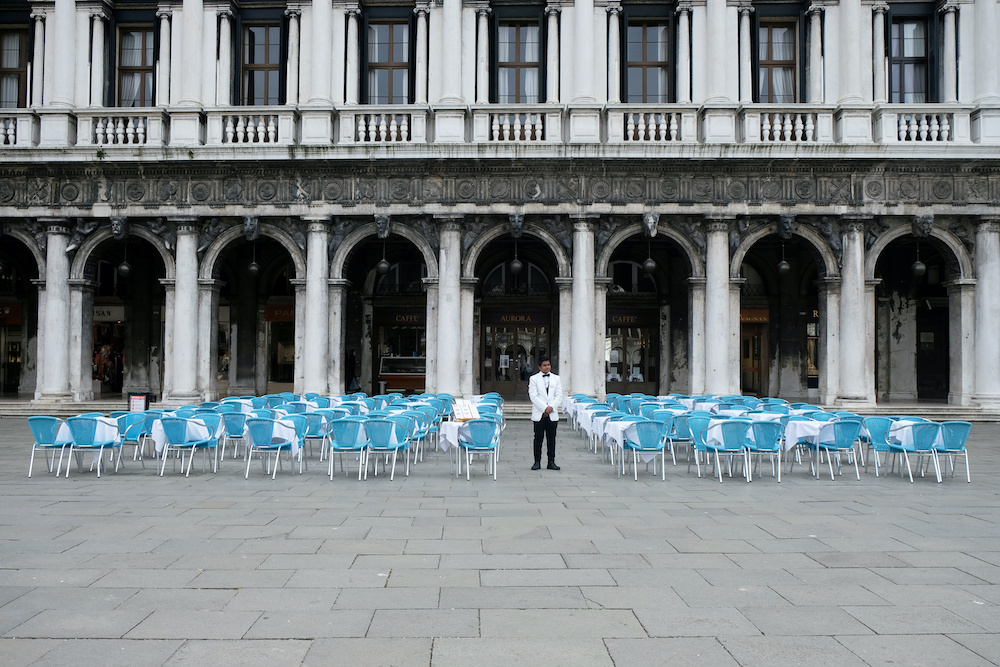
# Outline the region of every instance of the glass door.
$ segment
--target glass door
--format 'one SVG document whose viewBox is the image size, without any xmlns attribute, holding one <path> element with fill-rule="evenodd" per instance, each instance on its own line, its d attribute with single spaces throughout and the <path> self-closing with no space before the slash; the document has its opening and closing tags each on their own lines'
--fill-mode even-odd
<svg viewBox="0 0 1000 667">
<path fill-rule="evenodd" d="M 606 391 L 610 393 L 627 394 L 638 392 L 655 395 L 658 391 L 659 356 L 658 347 L 658 329 L 651 327 L 609 327 L 605 345 L 605 355 Z"/>
<path fill-rule="evenodd" d="M 741 352 L 740 356 L 741 390 L 744 395 L 766 396 L 766 381 L 763 354 L 766 343 L 766 325 L 760 324 L 742 324 L 741 329 Z"/>
<path fill-rule="evenodd" d="M 527 400 L 527 386 L 529 377 L 537 371 L 538 357 L 549 353 L 550 328 L 546 325 L 526 325 L 518 326 L 498 324 L 485 324 L 484 328 L 483 347 L 482 392 L 496 391 L 506 399 Z"/>
</svg>

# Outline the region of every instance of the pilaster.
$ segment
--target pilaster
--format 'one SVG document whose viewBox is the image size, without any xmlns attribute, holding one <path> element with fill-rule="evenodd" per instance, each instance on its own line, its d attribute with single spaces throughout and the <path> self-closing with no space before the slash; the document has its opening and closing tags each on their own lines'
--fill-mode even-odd
<svg viewBox="0 0 1000 667">
<path fill-rule="evenodd" d="M 977 282 L 974 299 L 975 313 L 975 401 L 984 407 L 992 409 L 1000 408 L 1000 315 L 1000 268 L 1000 216 L 983 216 L 979 221 L 976 231 L 975 265 Z"/>
<path fill-rule="evenodd" d="M 566 394 L 576 393 L 575 386 L 575 377 L 573 372 L 574 360 L 572 347 L 573 335 L 573 279 L 568 277 L 556 277 L 555 281 L 558 292 L 559 305 L 558 310 L 558 345 L 557 349 L 549 351 L 554 370 L 560 377 Z"/>
</svg>

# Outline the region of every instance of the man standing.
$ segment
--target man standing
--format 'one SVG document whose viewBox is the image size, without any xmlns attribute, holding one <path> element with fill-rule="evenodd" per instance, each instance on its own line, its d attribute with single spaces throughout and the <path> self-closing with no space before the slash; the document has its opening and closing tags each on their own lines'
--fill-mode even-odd
<svg viewBox="0 0 1000 667">
<path fill-rule="evenodd" d="M 551 362 L 547 356 L 540 356 L 538 364 L 539 372 L 530 377 L 528 392 L 532 407 L 531 417 L 534 429 L 534 464 L 530 470 L 540 470 L 542 439 L 544 434 L 546 441 L 548 463 L 546 469 L 561 470 L 555 462 L 555 441 L 559 407 L 562 400 L 562 388 L 559 376 L 551 372 Z"/>
</svg>

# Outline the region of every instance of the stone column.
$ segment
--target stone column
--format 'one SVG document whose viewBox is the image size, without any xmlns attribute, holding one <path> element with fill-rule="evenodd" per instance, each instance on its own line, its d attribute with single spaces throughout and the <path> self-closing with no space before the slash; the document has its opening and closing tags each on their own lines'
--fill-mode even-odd
<svg viewBox="0 0 1000 667">
<path fill-rule="evenodd" d="M 838 97 L 840 103 L 859 103 L 863 102 L 861 91 L 860 49 L 855 47 L 850 41 L 854 35 L 862 34 L 861 25 L 861 0 L 840 0 L 840 32 L 842 36 L 839 47 L 840 70 L 839 75 L 840 89 Z"/>
<path fill-rule="evenodd" d="M 159 46 L 156 94 L 155 102 L 157 106 L 167 106 L 171 104 L 170 98 L 171 84 L 171 10 L 160 10 L 155 14 L 159 20 Z"/>
<path fill-rule="evenodd" d="M 974 103 L 978 105 L 995 105 L 1000 103 L 1000 76 L 997 65 L 1000 60 L 1000 50 L 997 33 L 998 21 L 997 2 L 993 0 L 974 0 L 975 32 L 973 37 L 975 77 L 975 94 Z"/>
<path fill-rule="evenodd" d="M 820 313 L 819 322 L 817 364 L 819 372 L 819 403 L 826 405 L 834 403 L 839 393 L 839 362 L 840 281 L 835 278 L 825 278 L 820 280 L 818 284 Z"/>
<path fill-rule="evenodd" d="M 40 383 L 42 398 L 46 400 L 68 400 L 70 396 L 69 369 L 69 323 L 70 293 L 69 289 L 70 259 L 66 251 L 69 233 L 68 220 L 63 217 L 42 221 L 46 228 L 45 298 L 45 326 L 44 349 L 40 356 L 44 358 L 44 374 Z"/>
<path fill-rule="evenodd" d="M 52 60 L 46 59 L 45 66 L 47 77 L 53 81 L 52 94 L 48 101 L 51 106 L 70 107 L 74 106 L 75 91 L 76 39 L 76 11 L 75 0 L 54 0 L 52 43 L 54 51 Z"/>
<path fill-rule="evenodd" d="M 607 335 L 607 293 L 612 280 L 606 277 L 595 278 L 595 321 L 594 330 L 596 335 L 594 372 L 597 395 L 602 399 L 606 397 L 605 349 Z"/>
<path fill-rule="evenodd" d="M 340 53 L 333 49 L 331 43 L 337 41 L 330 38 L 333 34 L 334 14 L 332 5 L 329 0 L 320 0 L 312 3 L 310 20 L 311 26 L 311 57 L 309 61 L 311 89 L 305 96 L 311 104 L 326 105 L 331 104 L 331 85 L 332 81 L 331 70 L 334 62 L 341 63 Z"/>
<path fill-rule="evenodd" d="M 173 385 L 173 394 L 170 398 L 176 401 L 190 402 L 199 397 L 197 379 L 199 309 L 197 248 L 199 227 L 197 218 L 180 218 L 172 220 L 177 224 L 176 259 L 176 274 L 174 292 L 173 322 L 167 321 L 167 326 L 173 330 L 173 344 L 169 361 Z"/>
<path fill-rule="evenodd" d="M 705 393 L 706 379 L 706 340 L 705 336 L 706 308 L 706 278 L 688 278 L 689 292 L 689 339 L 688 346 L 689 386 L 688 390 L 691 395 L 699 395 Z"/>
<path fill-rule="evenodd" d="M 957 103 L 957 55 L 956 46 L 957 42 L 956 23 L 956 17 L 959 7 L 951 1 L 939 7 L 939 12 L 943 13 L 943 25 L 944 29 L 943 42 L 943 87 L 941 101 L 945 103 Z"/>
<path fill-rule="evenodd" d="M 573 329 L 573 279 L 568 277 L 557 277 L 555 280 L 558 291 L 559 304 L 558 311 L 558 349 L 549 351 L 555 370 L 560 376 L 565 394 L 575 393 L 575 377 L 573 373 L 573 355 L 572 351 Z"/>
<path fill-rule="evenodd" d="M 545 103 L 557 103 L 559 99 L 560 70 L 559 43 L 559 15 L 561 11 L 561 7 L 551 4 L 546 6 L 545 11 L 547 18 L 547 48 L 546 87 Z"/>
<path fill-rule="evenodd" d="M 442 77 L 442 102 L 457 103 L 463 100 L 461 85 L 461 40 L 457 37 L 462 34 L 462 0 L 443 0 L 443 6 L 442 29 L 441 40 L 443 44 L 443 62 L 447 65 L 443 68 Z"/>
<path fill-rule="evenodd" d="M 593 89 L 594 49 L 594 0 L 574 0 L 574 13 L 573 30 L 575 67 L 574 76 L 574 88 L 573 101 L 587 103 L 596 101 Z M 584 393 L 592 394 L 592 391 Z"/>
<path fill-rule="evenodd" d="M 344 362 L 346 358 L 347 351 L 345 343 L 345 319 L 344 315 L 347 304 L 347 290 L 349 286 L 349 281 L 342 279 L 328 279 L 328 325 L 329 329 L 328 370 L 327 381 L 330 395 L 345 394 L 348 379 L 344 377 Z"/>
<path fill-rule="evenodd" d="M 822 23 L 824 6 L 813 3 L 806 12 L 809 19 L 809 49 L 808 72 L 808 102 L 814 104 L 821 104 L 824 100 L 823 47 L 823 34 Z"/>
<path fill-rule="evenodd" d="M 359 23 L 361 11 L 354 7 L 346 12 L 348 21 L 347 36 L 346 94 L 345 99 L 346 104 L 355 105 L 359 102 L 360 68 Z"/>
<path fill-rule="evenodd" d="M 90 99 L 90 106 L 96 107 L 104 106 L 105 72 L 105 16 L 100 12 L 94 12 L 90 15 L 92 24 Z"/>
<path fill-rule="evenodd" d="M 306 367 L 305 343 L 306 333 L 306 312 L 312 309 L 307 306 L 307 280 L 300 278 L 288 280 L 294 290 L 294 332 L 293 337 L 294 353 L 293 392 L 299 394 L 310 390 L 305 389 Z"/>
<path fill-rule="evenodd" d="M 178 79 L 181 84 L 181 97 L 179 104 L 183 106 L 201 106 L 202 82 L 204 22 L 204 13 L 203 0 L 183 0 L 181 37 L 184 49 L 181 58 L 181 66 L 178 71 L 180 75 Z"/>
<path fill-rule="evenodd" d="M 707 97 L 706 102 L 717 102 L 725 103 L 731 101 L 726 87 L 727 66 L 724 43 L 727 35 L 727 23 L 726 19 L 727 5 L 727 0 L 706 0 L 707 33 L 711 38 L 720 40 L 717 45 L 708 45 L 707 83 L 706 87 Z"/>
<path fill-rule="evenodd" d="M 885 16 L 888 11 L 888 4 L 877 2 L 872 6 L 873 16 L 873 98 L 875 103 L 885 103 L 887 99 L 885 31 Z"/>
<path fill-rule="evenodd" d="M 971 404 L 975 389 L 975 304 L 976 280 L 965 279 L 944 283 L 948 291 L 949 305 L 949 388 L 948 403 L 966 406 Z M 994 338 L 998 337 L 995 332 Z"/>
<path fill-rule="evenodd" d="M 489 103 L 489 40 L 488 17 L 492 10 L 488 7 L 476 7 L 477 25 L 476 52 L 476 104 L 485 104 Z"/>
<path fill-rule="evenodd" d="M 691 100 L 691 55 L 690 32 L 691 5 L 689 0 L 682 0 L 677 4 L 676 12 L 678 19 L 677 46 L 677 103 L 682 104 L 689 104 Z"/>
<path fill-rule="evenodd" d="M 304 392 L 328 393 L 327 375 L 329 342 L 329 290 L 328 281 L 329 269 L 328 246 L 328 234 L 329 214 L 313 218 L 306 218 L 308 225 L 308 238 L 305 295 L 307 307 L 305 311 L 304 353 Z"/>
<path fill-rule="evenodd" d="M 164 305 L 163 320 L 164 324 L 162 345 L 160 357 L 163 361 L 162 365 L 163 371 L 161 401 L 173 394 L 173 348 L 174 332 L 173 328 L 175 295 L 175 280 L 163 278 L 158 281 L 164 287 Z"/>
<path fill-rule="evenodd" d="M 34 44 L 32 62 L 31 94 L 30 103 L 31 107 L 40 107 L 43 103 L 44 78 L 43 80 L 45 56 L 45 13 L 36 11 L 31 14 L 31 18 L 34 22 Z"/>
<path fill-rule="evenodd" d="M 705 307 L 705 391 L 714 394 L 728 394 L 730 386 L 730 349 L 731 345 L 730 298 L 730 261 L 728 236 L 732 218 L 724 217 L 706 216 L 706 284 Z"/>
<path fill-rule="evenodd" d="M 753 74 L 752 70 L 753 60 L 751 34 L 751 15 L 754 11 L 753 7 L 748 4 L 741 4 L 739 8 L 739 88 L 740 102 L 745 104 L 753 101 Z"/>
<path fill-rule="evenodd" d="M 865 405 L 869 403 L 866 387 L 869 381 L 864 371 L 868 365 L 868 331 L 872 329 L 871 322 L 874 311 L 866 308 L 866 288 L 864 274 L 865 249 L 864 244 L 864 230 L 866 218 L 859 216 L 845 217 L 841 220 L 842 242 L 842 261 L 840 307 L 840 392 L 839 397 L 842 405 Z"/>
<path fill-rule="evenodd" d="M 621 56 L 620 33 L 620 16 L 622 9 L 620 3 L 614 2 L 607 6 L 608 23 L 608 102 L 612 104 L 621 103 Z"/>
<path fill-rule="evenodd" d="M 430 345 L 430 341 L 438 341 L 438 297 L 439 291 L 437 279 L 424 278 L 423 282 L 426 290 L 426 338 L 428 345 L 426 352 L 426 362 L 425 389 L 432 392 L 437 391 L 438 379 L 437 361 L 438 357 L 438 345 Z"/>
<path fill-rule="evenodd" d="M 430 9 L 429 3 L 419 4 L 413 11 L 416 16 L 416 49 L 414 70 L 415 81 L 415 104 L 428 104 L 428 16 Z"/>
<path fill-rule="evenodd" d="M 438 282 L 437 341 L 437 391 L 460 395 L 460 370 L 459 357 L 462 337 L 471 335 L 471 331 L 461 331 L 461 236 L 463 215 L 458 216 L 438 217 L 440 242 Z"/>
<path fill-rule="evenodd" d="M 94 400 L 92 375 L 93 361 L 93 333 L 94 295 L 97 283 L 87 280 L 69 280 L 70 301 L 68 326 L 69 338 L 69 364 L 68 375 L 72 399 L 79 401 Z"/>
<path fill-rule="evenodd" d="M 583 393 L 593 397 L 596 393 L 595 374 L 593 367 L 595 356 L 595 242 L 594 231 L 597 215 L 579 214 L 573 222 L 572 309 L 572 337 L 571 342 L 573 377 L 572 393 Z"/>
<path fill-rule="evenodd" d="M 477 278 L 463 278 L 461 280 L 461 312 L 459 328 L 463 333 L 461 337 L 460 364 L 460 388 L 462 395 L 466 396 L 478 393 L 476 389 L 476 367 L 479 356 L 475 342 L 476 338 L 475 317 L 475 289 L 479 282 Z"/>
<path fill-rule="evenodd" d="M 229 106 L 233 104 L 232 80 L 233 65 L 232 27 L 233 13 L 227 9 L 218 12 L 219 33 L 218 62 L 216 104 L 220 106 Z M 292 61 L 290 49 L 288 61 Z"/>
<path fill-rule="evenodd" d="M 218 349 L 219 293 L 224 282 L 211 279 L 198 280 L 198 385 L 204 400 L 217 400 L 219 396 L 217 379 L 218 363 L 217 351 Z"/>
<path fill-rule="evenodd" d="M 1000 216 L 982 216 L 976 229 L 975 265 L 977 284 L 975 295 L 975 358 L 976 362 L 975 399 L 979 404 L 993 410 L 1000 408 L 1000 315 L 1000 261 Z"/>
<path fill-rule="evenodd" d="M 297 8 L 287 8 L 284 13 L 288 18 L 288 47 L 286 77 L 286 105 L 297 105 L 299 96 L 300 20 L 301 10 Z"/>
</svg>

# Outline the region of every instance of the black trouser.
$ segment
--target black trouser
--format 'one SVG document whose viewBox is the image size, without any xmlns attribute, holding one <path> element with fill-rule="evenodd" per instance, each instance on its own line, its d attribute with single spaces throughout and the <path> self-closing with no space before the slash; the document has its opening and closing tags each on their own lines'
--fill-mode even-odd
<svg viewBox="0 0 1000 667">
<path fill-rule="evenodd" d="M 548 414 L 544 414 L 539 421 L 533 422 L 534 432 L 534 440 L 533 444 L 534 452 L 534 459 L 535 463 L 540 463 L 541 457 L 542 439 L 544 434 L 546 442 L 548 462 L 552 464 L 555 460 L 555 445 L 556 429 L 559 422 L 551 420 Z"/>
</svg>

